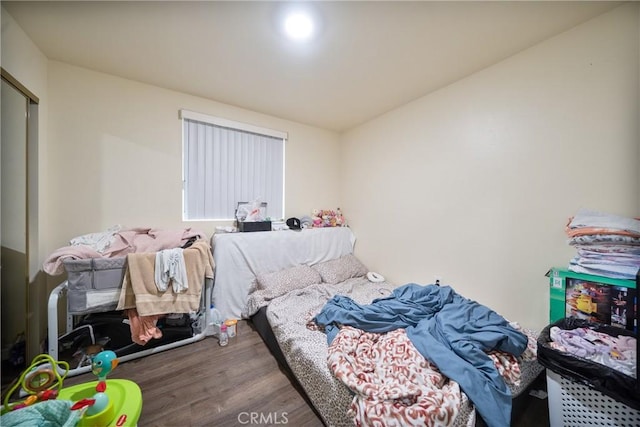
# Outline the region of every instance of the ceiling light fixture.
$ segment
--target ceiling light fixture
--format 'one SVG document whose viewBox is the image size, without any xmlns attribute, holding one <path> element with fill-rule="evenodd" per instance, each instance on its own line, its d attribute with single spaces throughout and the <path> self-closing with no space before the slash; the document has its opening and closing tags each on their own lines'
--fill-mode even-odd
<svg viewBox="0 0 640 427">
<path fill-rule="evenodd" d="M 285 20 L 284 27 L 286 33 L 291 39 L 301 41 L 309 39 L 312 35 L 314 31 L 314 25 L 309 15 L 299 12 L 289 14 Z"/>
</svg>

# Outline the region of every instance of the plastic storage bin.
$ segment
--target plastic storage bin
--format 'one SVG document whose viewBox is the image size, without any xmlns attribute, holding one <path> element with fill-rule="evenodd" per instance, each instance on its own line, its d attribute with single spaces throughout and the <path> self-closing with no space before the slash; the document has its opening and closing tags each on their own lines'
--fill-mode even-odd
<svg viewBox="0 0 640 427">
<path fill-rule="evenodd" d="M 597 332 L 613 336 L 637 336 L 634 332 L 624 328 L 572 317 L 553 322 L 542 330 L 538 338 L 538 361 L 546 370 L 550 427 L 591 426 L 636 427 L 640 426 L 640 387 L 636 378 L 599 363 L 557 350 L 551 346 L 551 328 L 556 326 L 564 330 L 571 330 L 577 328 L 588 328 Z"/>
<path fill-rule="evenodd" d="M 640 426 L 640 411 L 635 410 L 595 390 L 574 381 L 565 378 L 547 368 L 547 388 L 549 407 L 549 415 L 550 427 L 614 426 L 619 427 L 635 427 Z"/>
</svg>

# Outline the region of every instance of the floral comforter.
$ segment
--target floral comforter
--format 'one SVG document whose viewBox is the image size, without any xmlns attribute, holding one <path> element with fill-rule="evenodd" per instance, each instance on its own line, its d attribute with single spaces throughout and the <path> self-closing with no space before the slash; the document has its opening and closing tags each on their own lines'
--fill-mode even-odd
<svg viewBox="0 0 640 427">
<path fill-rule="evenodd" d="M 452 426 L 459 415 L 462 402 L 462 393 L 458 384 L 445 376 L 431 363 L 422 356 L 409 339 L 404 329 L 399 329 L 383 334 L 366 332 L 349 326 L 343 326 L 328 350 L 328 364 L 335 377 L 344 383 L 354 394 L 348 411 L 357 426 L 379 425 L 384 426 Z M 521 372 L 516 357 L 506 353 L 494 352 L 489 355 L 507 384 L 512 387 L 520 385 Z"/>
</svg>

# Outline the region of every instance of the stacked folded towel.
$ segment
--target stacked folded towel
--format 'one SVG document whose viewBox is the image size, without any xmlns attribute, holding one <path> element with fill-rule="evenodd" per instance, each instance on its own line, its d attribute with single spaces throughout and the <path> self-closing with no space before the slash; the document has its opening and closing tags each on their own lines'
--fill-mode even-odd
<svg viewBox="0 0 640 427">
<path fill-rule="evenodd" d="M 640 220 L 604 213 L 587 210 L 580 210 L 575 216 L 571 218 L 566 228 L 566 232 L 569 238 L 569 244 L 577 249 L 577 255 L 570 261 L 569 270 L 579 273 L 584 273 L 622 279 L 635 279 L 640 267 Z"/>
</svg>

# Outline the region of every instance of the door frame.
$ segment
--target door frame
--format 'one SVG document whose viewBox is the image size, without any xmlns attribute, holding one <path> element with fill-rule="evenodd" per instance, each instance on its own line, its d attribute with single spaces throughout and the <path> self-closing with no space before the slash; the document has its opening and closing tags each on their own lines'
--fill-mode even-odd
<svg viewBox="0 0 640 427">
<path fill-rule="evenodd" d="M 27 108 L 26 151 L 26 193 L 25 197 L 26 209 L 26 216 L 25 221 L 26 225 L 25 236 L 26 267 L 25 278 L 26 294 L 25 309 L 26 361 L 28 362 L 31 358 L 40 353 L 40 334 L 41 307 L 39 286 L 36 279 L 39 268 L 37 253 L 39 245 L 38 235 L 38 146 L 39 98 L 4 68 L 0 66 L 0 75 L 3 80 L 27 98 L 28 102 Z"/>
</svg>

